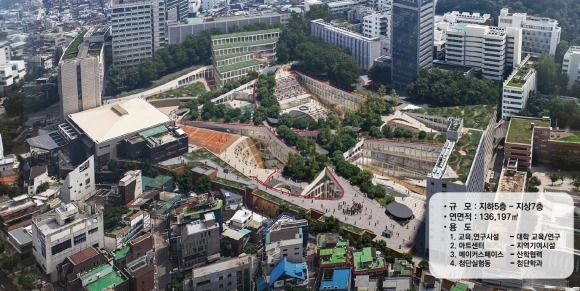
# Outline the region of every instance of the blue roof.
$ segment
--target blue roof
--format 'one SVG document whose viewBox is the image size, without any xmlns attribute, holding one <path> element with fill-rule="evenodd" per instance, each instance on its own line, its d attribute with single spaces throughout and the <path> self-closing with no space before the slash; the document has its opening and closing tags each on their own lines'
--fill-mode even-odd
<svg viewBox="0 0 580 291">
<path fill-rule="evenodd" d="M 332 280 L 321 281 L 320 290 L 329 289 L 347 289 L 350 278 L 350 269 L 335 269 L 333 273 L 333 275 Z"/>
<path fill-rule="evenodd" d="M 144 176 L 142 176 L 142 189 L 145 189 L 146 187 L 153 179 L 152 177 Z"/>
<path fill-rule="evenodd" d="M 273 269 L 270 274 L 270 279 L 269 286 L 271 286 L 277 281 L 285 275 L 286 277 L 295 278 L 301 280 L 305 280 L 306 276 L 305 272 L 307 268 L 306 263 L 294 263 L 288 262 L 285 256 Z"/>
<path fill-rule="evenodd" d="M 239 230 L 238 232 L 244 235 L 246 235 L 252 232 L 251 230 L 247 229 L 244 228 L 244 229 Z"/>
</svg>

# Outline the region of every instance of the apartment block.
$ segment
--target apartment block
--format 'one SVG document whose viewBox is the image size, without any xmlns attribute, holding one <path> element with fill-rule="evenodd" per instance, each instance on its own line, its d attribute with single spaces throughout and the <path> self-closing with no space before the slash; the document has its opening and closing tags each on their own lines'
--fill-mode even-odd
<svg viewBox="0 0 580 291">
<path fill-rule="evenodd" d="M 379 37 L 381 45 L 380 55 L 390 55 L 391 51 L 391 22 L 392 18 L 391 11 L 390 9 L 383 12 L 376 12 L 366 16 L 363 16 L 362 35 L 368 38 L 374 38 Z"/>
<path fill-rule="evenodd" d="M 104 246 L 105 250 L 110 251 L 123 248 L 130 242 L 144 231 L 146 232 L 150 230 L 151 226 L 151 221 L 149 213 L 141 210 L 131 210 L 124 215 L 118 225 L 113 229 L 106 232 L 104 236 Z"/>
<path fill-rule="evenodd" d="M 97 248 L 104 246 L 103 219 L 103 214 L 92 206 L 82 203 L 76 205 L 71 203 L 61 205 L 55 209 L 41 215 L 32 218 L 33 254 L 38 264 L 45 274 L 50 274 L 53 281 L 57 280 L 56 266 L 62 262 L 70 255 L 92 246 Z"/>
<path fill-rule="evenodd" d="M 188 14 L 189 6 L 189 0 L 167 0 L 166 5 L 167 17 L 167 21 L 170 23 L 182 22 L 186 22 Z"/>
<path fill-rule="evenodd" d="M 204 214 L 204 219 L 194 222 L 182 225 L 172 227 L 171 242 L 171 249 L 177 256 L 180 270 L 187 270 L 219 259 L 220 255 L 220 239 L 219 224 L 216 222 L 214 214 L 210 212 Z"/>
<path fill-rule="evenodd" d="M 0 46 L 0 90 L 4 90 L 5 88 L 17 83 L 25 77 L 26 73 L 26 69 L 25 62 L 21 60 L 11 60 L 11 50 L 9 45 Z"/>
<path fill-rule="evenodd" d="M 160 48 L 164 47 L 167 41 L 165 14 L 165 2 L 161 0 L 131 0 L 127 1 L 119 0 L 112 0 L 109 4 L 111 20 L 112 49 L 113 65 L 120 67 L 129 67 L 138 65 L 144 59 L 152 57 L 154 52 Z"/>
<path fill-rule="evenodd" d="M 568 77 L 568 90 L 575 84 L 573 83 L 580 81 L 580 73 L 579 75 L 580 67 L 580 46 L 571 46 L 565 54 L 563 59 L 562 68 L 562 74 L 566 74 Z"/>
<path fill-rule="evenodd" d="M 510 13 L 508 8 L 503 8 L 500 12 L 498 19 L 498 26 L 503 28 L 512 27 L 522 28 L 522 53 L 538 56 L 543 53 L 555 54 L 557 45 L 560 41 L 561 29 L 558 25 L 558 21 L 554 19 L 530 16 L 525 13 Z"/>
<path fill-rule="evenodd" d="M 333 25 L 325 22 L 321 19 L 311 21 L 311 31 L 312 35 L 319 37 L 321 41 L 331 43 L 348 50 L 363 70 L 368 70 L 372 65 L 374 60 L 380 56 L 381 56 L 381 43 L 379 37 L 368 38 L 363 35 Z"/>
<path fill-rule="evenodd" d="M 97 57 L 93 56 L 89 56 L 84 58 L 78 58 L 67 60 L 60 62 L 58 67 L 59 75 L 59 94 L 61 98 L 61 108 L 62 116 L 65 117 L 71 114 L 101 106 L 101 95 L 103 87 L 100 76 L 102 68 L 101 60 Z"/>
<path fill-rule="evenodd" d="M 537 87 L 536 72 L 533 67 L 533 63 L 530 59 L 530 55 L 529 54 L 503 83 L 502 100 L 502 117 L 505 121 L 510 117 L 519 114 L 521 110 L 525 108 L 530 92 L 536 91 Z"/>
<path fill-rule="evenodd" d="M 447 39 L 445 57 L 448 64 L 472 67 L 482 72 L 483 77 L 499 81 L 503 80 L 503 76 L 506 65 L 506 57 L 507 35 L 505 29 L 473 24 L 460 23 L 450 27 L 447 31 Z"/>
<path fill-rule="evenodd" d="M 393 0 L 392 25 L 392 80 L 396 87 L 404 87 L 415 79 L 418 75 L 421 69 L 428 69 L 432 68 L 433 57 L 434 29 L 434 5 L 433 0 L 414 1 L 400 0 Z"/>
<path fill-rule="evenodd" d="M 192 278 L 184 282 L 183 290 L 207 291 L 218 290 L 229 290 L 248 291 L 252 290 L 253 285 L 253 281 L 257 260 L 253 255 L 247 254 L 241 254 L 239 257 L 223 261 L 210 265 L 197 268 L 192 271 Z"/>
<path fill-rule="evenodd" d="M 280 30 L 278 29 L 235 33 L 212 36 L 212 52 L 215 71 L 214 75 L 218 86 L 223 86 L 227 81 L 236 80 L 244 76 L 249 72 L 255 71 L 260 72 L 269 61 L 276 58 L 276 44 L 279 38 Z"/>
</svg>

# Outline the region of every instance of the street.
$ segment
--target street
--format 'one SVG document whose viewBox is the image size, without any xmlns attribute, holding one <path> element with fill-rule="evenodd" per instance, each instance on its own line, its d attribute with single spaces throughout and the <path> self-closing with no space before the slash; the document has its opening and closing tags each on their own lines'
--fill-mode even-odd
<svg viewBox="0 0 580 291">
<path fill-rule="evenodd" d="M 7 276 L 9 275 L 1 271 L 0 276 L 0 291 L 6 291 L 19 290 L 17 286 L 13 284 L 11 279 Z"/>
<path fill-rule="evenodd" d="M 155 253 L 155 273 L 157 290 L 164 290 L 167 284 L 171 282 L 171 277 L 169 273 L 171 269 L 169 257 L 169 251 L 168 242 L 166 242 L 166 221 L 154 218 L 153 219 L 153 233 Z"/>
</svg>

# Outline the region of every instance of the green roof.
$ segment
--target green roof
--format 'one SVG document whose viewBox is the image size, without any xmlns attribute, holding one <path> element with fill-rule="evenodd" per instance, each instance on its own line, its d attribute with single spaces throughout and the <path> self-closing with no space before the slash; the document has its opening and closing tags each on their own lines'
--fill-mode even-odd
<svg viewBox="0 0 580 291">
<path fill-rule="evenodd" d="M 369 270 L 383 268 L 385 267 L 385 261 L 382 257 L 378 257 L 377 259 L 373 261 L 372 248 L 367 247 L 353 252 L 354 266 L 355 271 L 364 270 Z"/>
<path fill-rule="evenodd" d="M 345 263 L 347 260 L 347 253 L 345 248 L 343 247 L 336 247 L 338 248 L 330 249 L 332 248 L 326 249 L 321 249 L 320 251 L 320 255 L 323 256 L 331 256 L 327 258 L 322 258 L 321 263 L 321 265 L 340 263 Z"/>
<path fill-rule="evenodd" d="M 72 59 L 77 57 L 78 51 L 79 46 L 83 43 L 84 37 L 84 36 L 87 31 L 86 30 L 82 32 L 69 44 L 69 45 L 64 53 L 62 58 L 63 60 Z"/>
<path fill-rule="evenodd" d="M 161 125 L 159 126 L 144 130 L 140 132 L 139 131 L 139 135 L 145 138 L 146 138 L 168 132 L 167 126 Z"/>
<path fill-rule="evenodd" d="M 113 267 L 113 271 L 86 286 L 86 288 L 90 291 L 101 291 L 106 288 L 123 282 L 126 280 L 124 276 L 120 273 L 118 272 L 116 268 Z"/>
<path fill-rule="evenodd" d="M 267 39 L 255 41 L 251 41 L 232 43 L 226 44 L 213 46 L 213 50 L 229 48 L 241 47 L 246 46 L 255 46 L 267 44 L 274 43 L 278 41 L 278 38 L 269 38 L 271 39 Z"/>
<path fill-rule="evenodd" d="M 114 235 L 117 235 L 121 230 L 125 228 L 125 226 L 123 225 L 119 225 L 117 226 L 111 230 L 106 232 L 106 233 Z"/>
<path fill-rule="evenodd" d="M 448 160 L 448 165 L 458 176 L 459 181 L 466 182 L 470 170 L 472 166 L 483 132 L 482 130 L 473 129 L 469 129 L 468 133 L 464 133 L 461 137 L 456 143 L 450 156 Z M 454 181 L 458 178 L 449 178 Z"/>
<path fill-rule="evenodd" d="M 570 142 L 576 143 L 580 143 L 580 132 L 578 132 L 573 135 L 572 135 L 558 139 L 557 140 L 557 141 Z"/>
<path fill-rule="evenodd" d="M 458 282 L 454 287 L 453 290 L 467 290 L 468 286 L 466 284 Z"/>
<path fill-rule="evenodd" d="M 515 143 L 527 144 L 531 145 L 532 138 L 532 134 L 531 123 L 535 123 L 535 126 L 544 127 L 550 127 L 550 122 L 543 120 L 536 119 L 532 119 L 512 118 L 509 125 L 509 128 L 506 139 L 506 142 Z"/>
<path fill-rule="evenodd" d="M 217 210 L 221 208 L 223 204 L 223 200 L 216 200 L 216 204 L 211 207 L 198 207 L 190 212 L 186 206 L 183 210 L 183 215 L 186 216 L 197 216 L 203 213 L 205 213 Z"/>
<path fill-rule="evenodd" d="M 251 52 L 242 52 L 238 53 L 228 54 L 217 56 L 214 58 L 218 61 L 219 61 L 231 58 L 234 58 L 240 56 L 249 55 L 254 54 Z"/>
<path fill-rule="evenodd" d="M 80 276 L 82 277 L 89 277 L 98 273 L 102 271 L 108 267 L 112 266 L 111 265 L 107 263 L 100 265 L 93 269 L 88 271 L 85 273 Z"/>
<path fill-rule="evenodd" d="M 172 179 L 172 177 L 163 175 L 160 175 L 156 177 L 148 184 L 147 183 L 147 187 L 153 188 L 157 188 L 162 186 Z"/>
<path fill-rule="evenodd" d="M 260 30 L 256 31 L 249 31 L 226 34 L 216 35 L 211 36 L 212 40 L 217 39 L 221 39 L 225 38 L 234 37 L 246 36 L 263 34 L 267 33 L 280 32 L 280 29 L 275 28 L 277 29 Z"/>
<path fill-rule="evenodd" d="M 130 250 L 130 246 L 127 246 L 123 248 L 114 252 L 114 256 L 115 260 L 118 260 L 124 257 L 128 254 Z"/>
<path fill-rule="evenodd" d="M 250 61 L 246 61 L 225 66 L 217 68 L 220 73 L 223 73 L 248 67 L 249 67 L 261 64 L 261 62 L 256 60 L 248 60 Z"/>
</svg>

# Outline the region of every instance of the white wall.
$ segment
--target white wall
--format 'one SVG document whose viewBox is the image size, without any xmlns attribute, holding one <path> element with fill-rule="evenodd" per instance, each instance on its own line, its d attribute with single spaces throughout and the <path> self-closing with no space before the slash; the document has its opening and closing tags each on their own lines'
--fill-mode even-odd
<svg viewBox="0 0 580 291">
<path fill-rule="evenodd" d="M 61 191 L 60 199 L 67 203 L 80 200 L 96 190 L 95 187 L 94 158 L 92 155 L 90 158 L 85 161 L 78 167 L 67 175 Z"/>
</svg>

